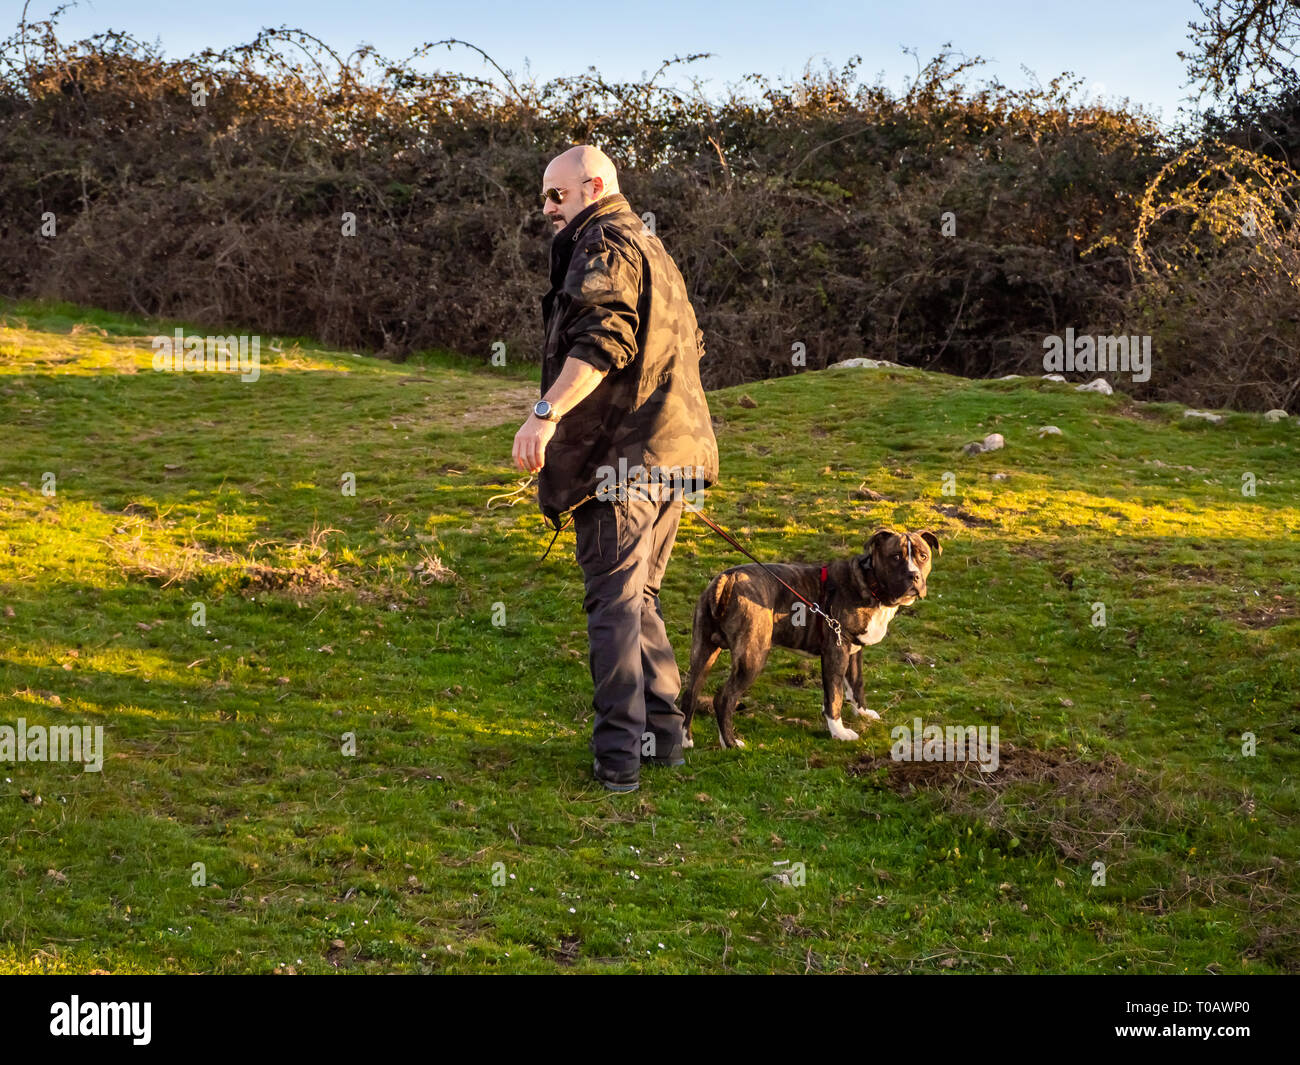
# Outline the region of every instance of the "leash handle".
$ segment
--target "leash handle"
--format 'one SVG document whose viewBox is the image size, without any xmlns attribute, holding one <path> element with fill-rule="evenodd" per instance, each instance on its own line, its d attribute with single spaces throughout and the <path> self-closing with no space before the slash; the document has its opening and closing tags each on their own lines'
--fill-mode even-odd
<svg viewBox="0 0 1300 1065">
<path fill-rule="evenodd" d="M 523 494 L 532 484 L 534 476 L 530 476 L 518 482 L 518 487 L 510 492 L 491 496 L 485 505 L 485 509 L 494 509 L 495 501 L 501 499 L 508 500 L 504 503 L 497 504 L 497 508 L 503 506 L 507 507 L 515 505 L 523 499 Z"/>
<path fill-rule="evenodd" d="M 821 616 L 829 628 L 834 632 L 838 645 L 842 645 L 843 641 L 841 627 L 837 620 L 825 613 L 818 604 L 811 602 L 778 576 L 770 567 L 756 558 L 738 542 L 699 510 L 695 509 L 694 513 L 733 547 L 740 551 L 770 574 L 775 580 L 808 606 L 815 613 Z"/>
</svg>

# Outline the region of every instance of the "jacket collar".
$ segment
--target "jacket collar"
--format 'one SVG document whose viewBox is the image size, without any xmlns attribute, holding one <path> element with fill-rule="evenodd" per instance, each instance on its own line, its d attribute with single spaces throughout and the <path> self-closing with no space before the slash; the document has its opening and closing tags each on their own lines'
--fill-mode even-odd
<svg viewBox="0 0 1300 1065">
<path fill-rule="evenodd" d="M 596 218 L 622 210 L 630 210 L 627 200 L 621 193 L 613 193 L 591 203 L 577 215 L 553 237 L 553 246 L 557 246 L 567 251 L 576 242 L 582 231 L 590 221 Z"/>
<path fill-rule="evenodd" d="M 627 201 L 621 194 L 615 193 L 601 198 L 586 207 L 553 237 L 550 252 L 550 279 L 553 287 L 558 287 L 563 281 L 576 242 L 591 220 L 624 211 L 631 211 Z"/>
</svg>

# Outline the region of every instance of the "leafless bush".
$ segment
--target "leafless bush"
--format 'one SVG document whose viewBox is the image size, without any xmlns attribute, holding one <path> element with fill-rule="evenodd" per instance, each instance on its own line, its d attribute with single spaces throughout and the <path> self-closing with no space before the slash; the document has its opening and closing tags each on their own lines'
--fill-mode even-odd
<svg viewBox="0 0 1300 1065">
<path fill-rule="evenodd" d="M 707 338 L 706 385 L 714 387 L 795 372 L 800 349 L 808 369 L 862 354 L 971 376 L 1034 371 L 1046 334 L 1099 321 L 1108 333 L 1132 332 L 1155 313 L 1150 287 L 1133 289 L 1132 240 L 1143 195 L 1174 153 L 1150 118 L 1127 108 L 1073 103 L 1080 80 L 1024 90 L 967 82 L 981 61 L 943 50 L 899 93 L 857 82 L 856 61 L 778 85 L 754 74 L 716 99 L 665 84 L 662 74 L 699 56 L 675 58 L 642 83 L 608 83 L 596 71 L 539 84 L 497 68 L 493 81 L 420 67 L 465 43 L 436 41 L 395 62 L 365 47 L 342 57 L 300 29 L 266 30 L 249 44 L 172 60 L 122 34 L 103 34 L 70 44 L 57 40 L 55 14 L 44 22 L 23 24 L 0 48 L 0 291 L 241 328 L 396 356 L 440 346 L 487 358 L 498 341 L 514 361 L 537 358 L 550 232 L 538 206 L 544 163 L 573 142 L 598 142 L 619 163 L 622 187 L 635 211 L 646 212 L 683 270 Z M 1169 352 L 1239 349 L 1235 333 L 1207 336 L 1214 307 L 1175 316 L 1177 284 L 1161 305 L 1160 332 Z M 1296 372 L 1258 388 L 1246 381 L 1262 365 L 1252 356 L 1250 373 L 1223 385 L 1224 402 L 1294 401 Z M 1242 309 L 1259 293 L 1224 274 L 1195 295 Z M 1153 380 L 1163 399 L 1202 381 L 1202 363 Z M 58 235 L 40 235 L 52 216 Z"/>
</svg>

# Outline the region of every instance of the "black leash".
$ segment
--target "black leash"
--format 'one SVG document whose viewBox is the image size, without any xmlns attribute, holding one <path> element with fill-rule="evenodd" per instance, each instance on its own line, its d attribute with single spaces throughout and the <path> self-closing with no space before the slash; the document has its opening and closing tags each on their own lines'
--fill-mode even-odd
<svg viewBox="0 0 1300 1065">
<path fill-rule="evenodd" d="M 495 500 L 507 500 L 496 506 L 512 506 L 521 501 L 524 497 L 523 493 L 533 486 L 534 474 L 518 482 L 518 487 L 510 492 L 498 494 L 490 497 L 486 505 L 486 509 L 493 509 Z M 538 562 L 539 567 L 549 554 L 558 537 L 571 522 L 573 512 L 585 503 L 597 497 L 595 493 L 589 495 L 558 515 L 555 534 Z M 563 523 L 558 520 L 567 516 Z"/>
<path fill-rule="evenodd" d="M 597 496 L 593 493 L 581 500 L 565 511 L 561 512 L 557 519 L 566 519 L 556 525 L 556 531 L 550 543 L 538 562 L 538 568 L 549 554 L 558 537 L 571 522 L 573 513 L 584 504 Z"/>
</svg>

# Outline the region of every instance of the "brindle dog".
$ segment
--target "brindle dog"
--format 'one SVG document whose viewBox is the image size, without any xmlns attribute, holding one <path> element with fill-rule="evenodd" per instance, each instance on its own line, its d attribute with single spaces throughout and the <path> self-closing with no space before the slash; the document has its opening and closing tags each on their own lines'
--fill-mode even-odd
<svg viewBox="0 0 1300 1065">
<path fill-rule="evenodd" d="M 770 565 L 770 570 L 841 625 L 844 643 L 839 644 L 827 624 L 756 563 L 733 567 L 716 576 L 701 595 L 695 609 L 689 677 L 683 689 L 684 747 L 693 747 L 691 724 L 697 706 L 707 710 L 710 701 L 699 697 L 706 677 L 722 649 L 731 649 L 731 672 L 713 704 L 723 747 L 744 746 L 733 730 L 732 718 L 741 698 L 758 677 L 774 644 L 822 658 L 823 717 L 833 738 L 856 741 L 859 734 L 841 724 L 841 702 L 846 693 L 856 715 L 879 721 L 879 715 L 863 706 L 861 647 L 880 642 L 898 608 L 925 597 L 932 556 L 943 553 L 936 535 L 929 531 L 906 534 L 883 528 L 873 535 L 860 556 L 832 561 L 825 567 L 800 563 Z"/>
</svg>

